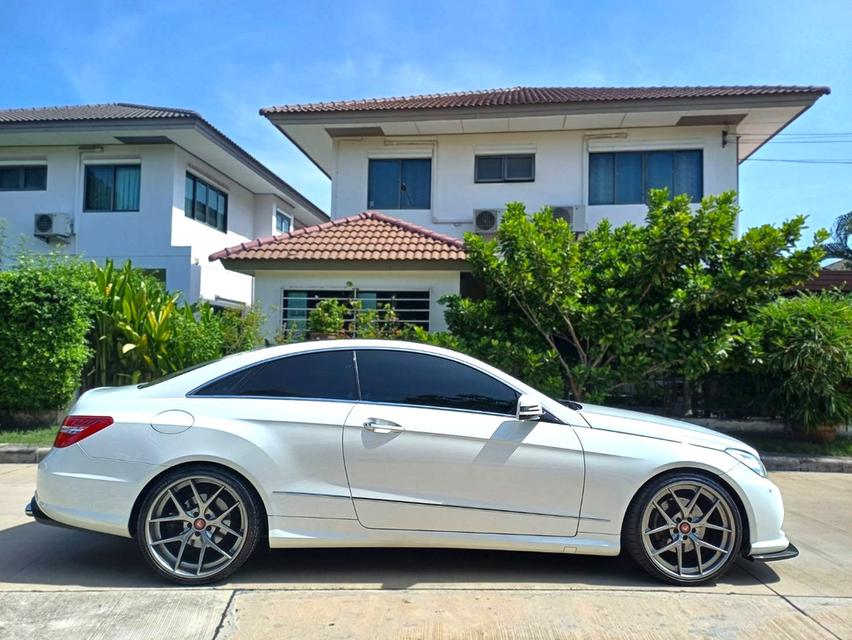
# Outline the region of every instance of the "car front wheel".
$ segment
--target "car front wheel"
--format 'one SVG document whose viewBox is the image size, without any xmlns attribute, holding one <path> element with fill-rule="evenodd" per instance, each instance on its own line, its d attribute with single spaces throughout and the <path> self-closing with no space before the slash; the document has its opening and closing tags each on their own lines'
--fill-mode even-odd
<svg viewBox="0 0 852 640">
<path fill-rule="evenodd" d="M 740 513 L 728 490 L 711 478 L 691 473 L 676 473 L 654 480 L 642 490 L 631 505 L 626 518 L 623 539 L 627 550 L 640 566 L 652 575 L 675 584 L 703 584 L 720 578 L 735 562 L 741 546 L 743 528 Z"/>
<path fill-rule="evenodd" d="M 233 474 L 211 466 L 202 465 L 177 470 L 164 476 L 148 490 L 140 509 L 137 522 L 136 537 L 141 550 L 148 563 L 162 576 L 179 583 L 193 585 L 210 583 L 224 579 L 245 562 L 253 551 L 258 541 L 261 515 L 255 498 L 242 479 Z"/>
</svg>

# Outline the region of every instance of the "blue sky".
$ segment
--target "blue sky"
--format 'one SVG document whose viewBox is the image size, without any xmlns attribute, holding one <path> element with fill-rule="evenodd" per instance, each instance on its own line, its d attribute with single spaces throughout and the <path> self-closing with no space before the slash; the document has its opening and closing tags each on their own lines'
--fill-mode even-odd
<svg viewBox="0 0 852 640">
<path fill-rule="evenodd" d="M 393 1 L 358 2 L 160 1 L 81 0 L 73 2 L 2 0 L 0 7 L 0 108 L 125 101 L 196 109 L 323 208 L 329 207 L 330 183 L 257 112 L 259 107 L 286 103 L 529 85 L 554 86 L 616 86 L 726 84 L 828 84 L 833 91 L 785 131 L 792 133 L 852 133 L 852 3 L 848 0 L 707 2 L 502 2 L 427 2 Z M 798 213 L 810 214 L 810 227 L 828 226 L 837 215 L 852 209 L 852 164 L 803 164 L 749 161 L 741 165 L 741 228 L 781 220 Z M 852 159 L 852 135 L 845 143 L 767 144 L 755 159 Z"/>
</svg>

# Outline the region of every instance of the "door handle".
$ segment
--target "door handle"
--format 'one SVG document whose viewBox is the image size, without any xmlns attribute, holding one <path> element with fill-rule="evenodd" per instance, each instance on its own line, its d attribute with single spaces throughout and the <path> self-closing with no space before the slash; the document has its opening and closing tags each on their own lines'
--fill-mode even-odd
<svg viewBox="0 0 852 640">
<path fill-rule="evenodd" d="M 368 418 L 363 424 L 364 429 L 380 434 L 385 434 L 404 431 L 404 428 L 400 425 L 390 421 L 376 418 Z"/>
</svg>

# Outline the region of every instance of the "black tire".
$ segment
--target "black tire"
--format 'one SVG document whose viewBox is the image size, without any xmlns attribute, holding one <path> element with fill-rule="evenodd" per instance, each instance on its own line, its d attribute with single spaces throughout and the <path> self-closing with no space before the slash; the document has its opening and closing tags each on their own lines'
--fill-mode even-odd
<svg viewBox="0 0 852 640">
<path fill-rule="evenodd" d="M 740 554 L 744 530 L 740 511 L 729 490 L 712 477 L 692 472 L 674 472 L 655 479 L 642 488 L 631 503 L 626 514 L 622 534 L 623 547 L 636 563 L 652 576 L 670 583 L 680 585 L 699 585 L 718 580 L 729 570 Z M 692 502 L 691 487 L 702 487 L 688 518 L 683 515 Z M 676 500 L 669 494 L 660 494 L 673 487 Z M 657 497 L 658 506 L 650 504 Z M 714 506 L 713 502 L 717 497 L 720 501 Z M 702 517 L 706 523 L 700 525 Z M 707 511 L 706 517 L 701 508 Z"/>
<path fill-rule="evenodd" d="M 256 548 L 262 527 L 263 512 L 253 492 L 242 478 L 234 473 L 212 465 L 199 464 L 179 468 L 165 474 L 147 489 L 138 512 L 136 524 L 136 541 L 148 564 L 163 578 L 182 585 L 202 585 L 221 581 L 229 576 L 248 560 Z M 196 553 L 199 575 L 194 575 L 185 567 Z M 194 496 L 200 497 L 203 504 L 211 504 L 200 519 L 194 511 L 200 511 Z M 213 565 L 218 560 L 222 564 L 202 573 L 206 557 L 213 557 Z M 171 519 L 176 522 L 151 523 L 149 519 L 159 516 L 163 520 Z M 215 519 L 217 506 L 225 519 L 217 524 Z M 170 509 L 173 515 L 151 512 L 155 507 L 159 510 Z M 205 527 L 199 529 L 200 521 L 206 518 Z M 163 544 L 173 536 L 181 539 Z M 154 534 L 164 536 L 155 543 Z M 217 493 L 217 484 L 223 488 Z M 237 550 L 231 556 L 228 550 Z M 168 497 L 170 488 L 173 499 Z"/>
</svg>

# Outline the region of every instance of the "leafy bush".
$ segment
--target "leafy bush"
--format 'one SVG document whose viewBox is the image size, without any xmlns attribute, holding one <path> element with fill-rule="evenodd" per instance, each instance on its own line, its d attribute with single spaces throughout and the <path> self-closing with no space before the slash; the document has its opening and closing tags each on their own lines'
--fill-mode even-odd
<svg viewBox="0 0 852 640">
<path fill-rule="evenodd" d="M 93 263 L 90 268 L 97 294 L 93 312 L 95 320 L 90 340 L 95 354 L 86 377 L 87 387 L 137 383 L 154 379 L 195 364 L 259 346 L 261 340 L 260 329 L 263 319 L 258 311 L 250 310 L 244 315 L 236 310 L 218 312 L 205 302 L 193 305 L 180 303 L 180 293 L 168 293 L 161 282 L 146 275 L 128 261 L 118 270 L 110 260 L 102 266 Z"/>
<path fill-rule="evenodd" d="M 15 269 L 0 272 L 0 370 L 0 409 L 9 411 L 62 409 L 71 400 L 79 383 L 82 370 L 91 354 L 86 339 L 91 323 L 91 309 L 94 302 L 94 289 L 89 280 L 86 266 L 75 260 L 56 258 L 39 259 L 23 257 Z"/>
<path fill-rule="evenodd" d="M 335 299 L 324 299 L 317 303 L 316 307 L 309 312 L 308 317 L 308 328 L 311 333 L 326 335 L 341 335 L 345 326 L 346 316 L 348 311 L 347 306 Z"/>
<path fill-rule="evenodd" d="M 760 367 L 777 382 L 770 396 L 777 410 L 789 424 L 805 432 L 810 432 L 821 426 L 834 426 L 852 423 L 852 299 L 836 292 L 817 294 L 804 294 L 791 298 L 778 300 L 760 309 L 754 321 L 762 333 L 756 358 Z"/>
<path fill-rule="evenodd" d="M 421 330 L 415 332 L 414 339 L 434 345 L 459 351 L 484 361 L 510 374 L 542 392 L 556 398 L 564 398 L 565 388 L 558 361 L 539 334 L 529 327 L 520 314 L 493 298 L 476 302 L 456 296 L 447 296 L 440 301 L 447 306 L 445 316 L 449 331 L 432 333 Z"/>
<path fill-rule="evenodd" d="M 665 190 L 652 190 L 645 226 L 626 224 L 616 227 L 605 221 L 577 240 L 572 229 L 547 208 L 529 216 L 521 203 L 508 204 L 494 241 L 470 234 L 465 237 L 472 271 L 485 284 L 489 297 L 505 303 L 494 311 L 514 310 L 512 316 L 542 339 L 525 343 L 533 346 L 545 344 L 538 353 L 557 360 L 570 395 L 577 400 L 598 400 L 623 388 L 675 373 L 694 380 L 709 371 L 734 345 L 739 326 L 754 305 L 764 304 L 817 272 L 827 232 L 817 231 L 813 248 L 796 249 L 806 222 L 802 215 L 777 226 L 763 225 L 736 236 L 737 209 L 734 192 L 705 197 L 696 211 L 685 195 L 670 199 Z M 463 342 L 481 343 L 489 334 L 460 335 Z"/>
</svg>

